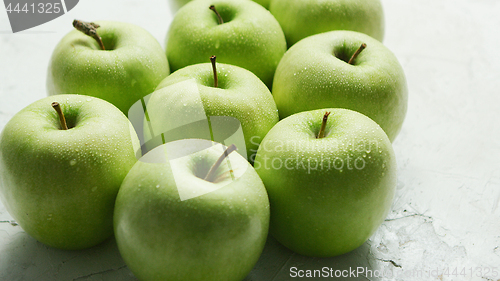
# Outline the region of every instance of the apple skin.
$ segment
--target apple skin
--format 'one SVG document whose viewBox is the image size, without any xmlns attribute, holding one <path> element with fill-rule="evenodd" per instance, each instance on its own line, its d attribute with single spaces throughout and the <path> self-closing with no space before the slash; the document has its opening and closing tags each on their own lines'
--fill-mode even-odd
<svg viewBox="0 0 500 281">
<path fill-rule="evenodd" d="M 189 2 L 193 1 L 191 0 L 170 0 L 170 6 L 172 10 L 172 11 L 176 12 L 177 10 Z M 269 8 L 270 2 L 272 0 L 252 0 L 255 2 L 261 5 L 267 9 Z"/>
<path fill-rule="evenodd" d="M 272 0 L 269 9 L 278 21 L 283 29 L 289 47 L 302 39 L 312 35 L 335 30 L 350 30 L 364 33 L 382 42 L 384 35 L 384 17 L 383 8 L 380 0 Z"/>
<path fill-rule="evenodd" d="M 355 249 L 364 243 L 375 231 L 385 218 L 391 206 L 396 186 L 396 162 L 391 143 L 381 128 L 369 118 L 357 112 L 344 109 L 321 109 L 296 114 L 282 120 L 267 134 L 258 150 L 254 167 L 265 184 L 269 197 L 272 210 L 271 214 L 270 233 L 283 245 L 302 255 L 321 257 L 328 257 L 340 255 Z M 331 112 L 327 124 L 324 138 L 316 139 L 325 111 Z"/>
<path fill-rule="evenodd" d="M 269 87 L 271 87 L 273 76 L 277 66 L 286 49 L 286 41 L 282 29 L 271 13 L 260 5 L 254 2 L 246 0 L 197 0 L 187 4 L 177 12 L 170 26 L 166 39 L 166 53 L 172 72 L 189 65 L 207 62 L 207 58 L 213 55 L 217 56 L 218 62 L 236 65 L 251 71 Z M 224 24 L 219 25 L 215 13 L 208 8 L 213 4 L 224 20 Z"/>
<path fill-rule="evenodd" d="M 255 2 L 259 4 L 265 8 L 268 9 L 270 4 L 271 0 L 252 0 Z"/>
<path fill-rule="evenodd" d="M 142 28 L 128 23 L 108 21 L 96 21 L 100 26 L 97 30 L 103 41 L 107 51 L 101 50 L 97 42 L 92 38 L 75 29 L 69 32 L 58 44 L 53 52 L 48 69 L 47 80 L 47 87 L 48 95 L 67 94 L 79 94 L 97 97 L 112 103 L 127 115 L 129 109 L 136 101 L 153 92 L 159 82 L 169 74 L 169 66 L 164 51 L 156 39 L 148 32 Z"/>
<path fill-rule="evenodd" d="M 139 141 L 129 121 L 118 109 L 108 102 L 92 97 L 77 95 L 61 95 L 44 98 L 33 103 L 19 112 L 8 122 L 0 136 L 0 198 L 10 214 L 28 234 L 44 244 L 60 249 L 82 249 L 96 245 L 113 235 L 112 217 L 115 199 L 122 181 L 137 159 L 134 152 L 139 148 Z M 58 116 L 50 104 L 54 101 L 59 102 L 66 117 L 68 125 L 74 127 L 68 130 L 61 130 Z"/>
<path fill-rule="evenodd" d="M 298 112 L 330 107 L 335 108 L 345 108 L 357 111 L 371 118 L 383 128 L 391 141 L 395 139 L 401 128 L 407 111 L 408 95 L 407 85 L 404 71 L 393 53 L 378 41 L 364 34 L 351 31 L 334 31 L 312 36 L 301 41 L 288 50 L 279 65 L 275 74 L 272 92 L 278 108 L 281 119 Z M 368 45 L 359 55 L 353 65 L 346 63 L 363 42 Z M 342 58 L 337 58 L 335 54 Z"/>
<path fill-rule="evenodd" d="M 147 106 L 150 119 L 153 128 L 160 128 L 171 122 L 178 123 L 182 122 L 171 116 L 176 114 L 182 118 L 184 112 L 187 112 L 187 107 L 196 108 L 197 104 L 197 99 L 201 98 L 206 116 L 228 116 L 236 118 L 240 121 L 244 137 L 249 161 L 253 162 L 258 146 L 267 133 L 278 121 L 278 112 L 271 93 L 264 83 L 248 70 L 228 64 L 217 63 L 217 68 L 219 87 L 214 87 L 213 69 L 210 62 L 188 66 L 173 73 L 161 82 L 149 100 Z M 180 89 L 171 90 L 170 86 L 179 84 L 191 80 L 197 85 L 190 87 L 196 91 L 182 92 L 182 99 L 176 92 Z"/>
<path fill-rule="evenodd" d="M 115 235 L 120 253 L 129 268 L 137 278 L 144 281 L 151 280 L 204 280 L 243 280 L 255 265 L 264 247 L 268 232 L 269 218 L 269 202 L 264 185 L 251 165 L 237 153 L 229 154 L 231 166 L 235 174 L 235 181 L 229 178 L 227 165 L 219 168 L 219 177 L 216 183 L 208 182 L 201 178 L 222 153 L 222 150 L 204 150 L 186 155 L 181 161 L 167 161 L 163 163 L 153 163 L 139 160 L 124 180 L 117 197 L 114 217 Z M 163 153 L 164 146 L 177 152 L 191 146 L 193 141 L 213 143 L 206 140 L 189 139 L 171 142 L 158 147 L 142 156 L 146 158 L 153 153 Z M 217 190 L 186 200 L 181 200 L 178 189 L 185 188 L 194 191 L 219 185 Z M 182 180 L 177 182 L 173 179 L 177 176 Z"/>
</svg>

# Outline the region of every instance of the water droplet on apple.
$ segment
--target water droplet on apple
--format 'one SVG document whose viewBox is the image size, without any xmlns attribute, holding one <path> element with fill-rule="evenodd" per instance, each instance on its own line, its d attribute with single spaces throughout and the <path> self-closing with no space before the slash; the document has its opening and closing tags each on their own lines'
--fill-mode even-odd
<svg viewBox="0 0 500 281">
<path fill-rule="evenodd" d="M 73 158 L 70 162 L 70 165 L 73 166 L 78 162 L 74 159 Z"/>
<path fill-rule="evenodd" d="M 158 184 L 157 183 L 156 188 L 159 188 L 161 186 Z"/>
</svg>

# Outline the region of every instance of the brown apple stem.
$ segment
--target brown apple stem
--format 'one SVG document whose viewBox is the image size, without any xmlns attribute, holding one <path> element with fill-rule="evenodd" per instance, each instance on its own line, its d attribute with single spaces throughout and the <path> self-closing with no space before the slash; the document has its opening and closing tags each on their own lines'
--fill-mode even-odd
<svg viewBox="0 0 500 281">
<path fill-rule="evenodd" d="M 54 102 L 51 104 L 53 108 L 54 108 L 57 113 L 59 117 L 61 126 L 63 130 L 68 130 L 67 124 L 63 113 L 60 104 L 58 102 Z"/>
<path fill-rule="evenodd" d="M 218 23 L 219 25 L 224 23 L 222 18 L 216 9 L 214 5 L 212 5 L 208 8 L 210 9 L 216 14 L 218 21 Z"/>
<path fill-rule="evenodd" d="M 354 61 L 358 56 L 367 46 L 365 43 L 363 43 L 352 56 L 349 61 L 348 63 L 352 65 L 354 64 Z"/>
<path fill-rule="evenodd" d="M 216 56 L 212 56 L 211 55 L 210 60 L 212 64 L 214 79 L 214 87 L 217 88 L 218 86 L 218 79 L 216 65 Z"/>
<path fill-rule="evenodd" d="M 87 35 L 93 38 L 97 41 L 103 51 L 105 49 L 104 45 L 100 36 L 98 35 L 97 30 L 97 28 L 101 27 L 99 25 L 92 22 L 86 22 L 74 19 L 73 24 L 74 28 Z"/>
<path fill-rule="evenodd" d="M 329 116 L 331 112 L 325 112 L 320 130 L 317 137 L 319 139 L 324 138 L 325 130 L 327 121 Z"/>
<path fill-rule="evenodd" d="M 216 170 L 217 170 L 222 163 L 223 160 L 232 152 L 238 149 L 237 148 L 234 144 L 231 144 L 223 153 L 218 159 L 215 164 L 211 167 L 205 178 L 206 182 L 207 181 L 213 182 L 215 175 Z"/>
</svg>

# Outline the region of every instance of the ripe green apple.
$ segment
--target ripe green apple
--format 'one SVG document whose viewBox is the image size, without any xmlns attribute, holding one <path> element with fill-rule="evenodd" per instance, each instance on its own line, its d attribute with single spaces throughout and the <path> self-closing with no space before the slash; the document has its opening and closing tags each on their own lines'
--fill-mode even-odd
<svg viewBox="0 0 500 281">
<path fill-rule="evenodd" d="M 243 144 L 237 144 L 240 148 L 242 156 L 247 156 L 252 163 L 259 144 L 267 133 L 278 121 L 278 114 L 275 102 L 269 90 L 261 80 L 248 70 L 235 66 L 221 63 L 217 63 L 216 68 L 215 64 L 205 63 L 188 66 L 173 73 L 163 80 L 151 96 L 147 104 L 147 110 L 153 131 L 157 133 L 164 133 L 164 142 L 184 138 L 195 138 L 210 139 L 221 142 L 230 137 L 240 126 L 244 137 Z M 185 128 L 180 132 L 181 138 L 171 129 L 179 124 L 188 123 L 189 118 L 193 121 L 194 129 Z M 231 120 L 221 119 L 222 116 L 233 117 L 240 124 L 231 125 Z M 214 66 L 217 74 L 217 85 L 215 87 Z M 145 139 L 152 139 L 148 135 Z M 217 120 L 215 116 L 221 116 Z"/>
<path fill-rule="evenodd" d="M 180 8 L 189 2 L 193 1 L 191 0 L 171 0 L 169 1 L 171 5 L 170 4 L 171 9 L 175 12 Z M 255 2 L 261 5 L 267 9 L 269 8 L 270 2 L 272 0 L 252 0 Z"/>
<path fill-rule="evenodd" d="M 272 90 L 279 112 L 281 119 L 298 112 L 330 107 L 335 108 L 345 108 L 357 111 L 371 118 L 383 128 L 391 141 L 395 139 L 401 128 L 406 114 L 408 99 L 406 79 L 402 68 L 394 54 L 386 47 L 376 40 L 364 34 L 351 31 L 333 31 L 308 37 L 291 47 L 284 56 L 277 69 Z M 348 62 L 364 42 L 367 47 L 353 60 L 352 65 Z"/>
<path fill-rule="evenodd" d="M 50 246 L 63 249 L 82 249 L 96 245 L 112 235 L 113 231 L 113 211 L 115 199 L 122 181 L 137 159 L 135 153 L 139 147 L 139 142 L 132 126 L 123 113 L 110 103 L 96 98 L 80 95 L 59 95 L 42 99 L 33 103 L 18 113 L 8 122 L 0 136 L 0 198 L 10 214 L 27 233 L 39 241 Z M 55 101 L 59 103 L 69 129 L 63 130 L 58 115 L 50 105 Z"/>
<path fill-rule="evenodd" d="M 286 40 L 279 24 L 269 11 L 254 2 L 246 0 L 197 0 L 187 4 L 177 12 L 170 26 L 166 39 L 166 53 L 172 72 L 188 65 L 206 62 L 208 57 L 216 55 L 220 62 L 239 66 L 251 71 L 270 88 L 274 73 L 277 66 L 286 49 Z M 220 15 L 222 22 L 220 24 L 216 11 Z M 215 7 L 216 12 L 210 9 L 211 4 Z"/>
<path fill-rule="evenodd" d="M 289 47 L 302 39 L 312 35 L 335 30 L 349 30 L 361 32 L 369 35 L 382 42 L 384 34 L 384 17 L 382 5 L 380 0 L 272 0 L 269 9 L 278 21 L 283 29 Z"/>
<path fill-rule="evenodd" d="M 243 280 L 255 265 L 264 247 L 267 236 L 269 223 L 269 202 L 264 185 L 251 165 L 237 153 L 231 153 L 223 160 L 222 165 L 214 170 L 212 181 L 205 178 L 224 151 L 222 146 L 207 140 L 193 139 L 185 139 L 164 144 L 148 152 L 136 163 L 124 180 L 117 197 L 114 215 L 114 226 L 116 239 L 120 253 L 127 265 L 137 278 L 144 281 L 151 280 L 187 280 L 194 281 Z"/>
<path fill-rule="evenodd" d="M 391 206 L 396 186 L 396 162 L 391 143 L 382 129 L 369 118 L 357 112 L 345 109 L 319 109 L 295 114 L 280 121 L 265 137 L 258 150 L 254 166 L 265 185 L 268 192 L 272 211 L 271 215 L 270 232 L 281 243 L 297 253 L 309 256 L 326 257 L 340 255 L 355 249 L 364 243 L 375 231 L 385 218 Z M 331 112 L 323 123 L 325 112 Z M 318 138 L 322 131 L 324 137 Z"/>
<path fill-rule="evenodd" d="M 268 9 L 270 4 L 271 0 L 252 0 L 255 2 L 259 4 L 267 9 Z"/>
<path fill-rule="evenodd" d="M 106 49 L 102 50 L 94 39 L 75 29 L 68 33 L 58 44 L 53 52 L 48 69 L 47 82 L 48 95 L 67 94 L 79 94 L 97 97 L 112 103 L 124 113 L 127 114 L 130 107 L 137 101 L 154 91 L 159 82 L 169 74 L 169 66 L 163 50 L 157 40 L 148 32 L 140 27 L 129 23 L 106 21 L 97 21 L 99 26 L 96 30 Z"/>
</svg>

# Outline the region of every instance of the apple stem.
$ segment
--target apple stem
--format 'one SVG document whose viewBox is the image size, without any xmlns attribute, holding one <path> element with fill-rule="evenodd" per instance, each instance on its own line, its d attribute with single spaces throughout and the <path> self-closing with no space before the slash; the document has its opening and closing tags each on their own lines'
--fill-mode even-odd
<svg viewBox="0 0 500 281">
<path fill-rule="evenodd" d="M 329 116 L 331 112 L 325 112 L 320 130 L 317 137 L 319 139 L 324 138 L 325 130 L 327 121 Z"/>
<path fill-rule="evenodd" d="M 218 86 L 218 79 L 216 65 L 216 56 L 212 56 L 211 55 L 210 60 L 212 64 L 214 79 L 214 87 L 217 88 Z"/>
<path fill-rule="evenodd" d="M 358 56 L 367 46 L 365 43 L 363 43 L 352 56 L 349 61 L 348 63 L 352 65 L 354 64 L 354 61 Z"/>
<path fill-rule="evenodd" d="M 212 166 L 204 179 L 207 181 L 213 182 L 215 175 L 216 170 L 217 170 L 222 163 L 223 160 L 232 152 L 238 149 L 237 148 L 234 144 L 231 144 L 223 153 L 218 159 L 214 165 Z"/>
<path fill-rule="evenodd" d="M 63 113 L 60 104 L 58 102 L 54 102 L 51 104 L 53 108 L 54 108 L 57 113 L 59 117 L 61 126 L 63 130 L 68 130 L 67 124 Z"/>
<path fill-rule="evenodd" d="M 216 14 L 218 21 L 218 23 L 219 25 L 224 23 L 222 18 L 216 9 L 214 5 L 212 5 L 208 8 L 211 10 Z"/>
<path fill-rule="evenodd" d="M 92 22 L 86 22 L 74 19 L 73 24 L 74 28 L 87 35 L 93 38 L 97 41 L 103 51 L 105 49 L 104 45 L 100 36 L 98 35 L 97 30 L 97 28 L 101 27 L 99 25 Z"/>
</svg>

